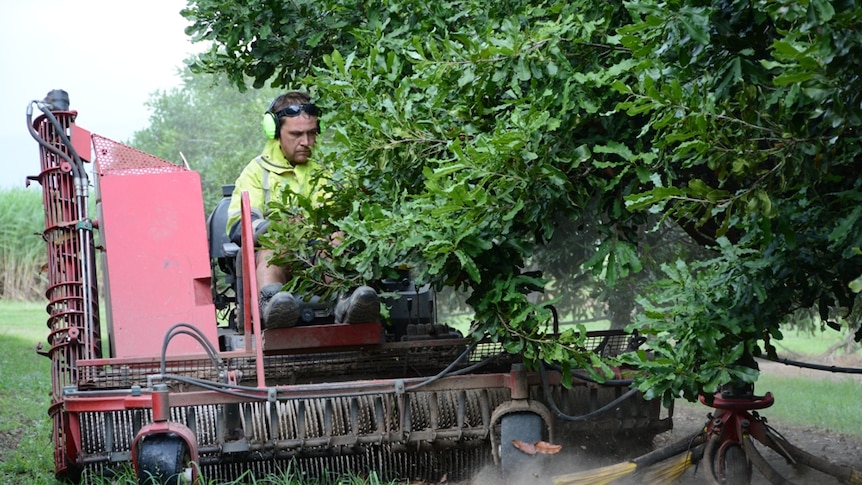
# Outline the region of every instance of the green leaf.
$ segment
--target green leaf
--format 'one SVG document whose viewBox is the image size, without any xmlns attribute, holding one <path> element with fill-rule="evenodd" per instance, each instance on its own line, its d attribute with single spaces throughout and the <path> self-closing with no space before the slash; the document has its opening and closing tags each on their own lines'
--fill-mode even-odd
<svg viewBox="0 0 862 485">
<path fill-rule="evenodd" d="M 628 161 L 632 160 L 634 156 L 630 148 L 618 142 L 611 141 L 604 145 L 597 145 L 593 147 L 593 152 L 598 153 L 609 153 L 618 155 Z"/>
<path fill-rule="evenodd" d="M 783 86 L 802 83 L 814 78 L 816 73 L 812 71 L 799 71 L 795 72 L 787 72 L 774 78 L 773 81 L 776 86 Z"/>
<path fill-rule="evenodd" d="M 480 283 L 481 281 L 481 276 L 478 268 L 474 260 L 462 251 L 460 250 L 455 250 L 454 253 L 456 257 L 457 257 L 461 264 L 461 268 L 468 273 L 473 282 Z"/>
<path fill-rule="evenodd" d="M 522 352 L 525 346 L 525 342 L 521 339 L 517 339 L 515 340 L 509 340 L 504 342 L 503 345 L 506 351 L 511 354 L 518 354 Z"/>
<path fill-rule="evenodd" d="M 829 240 L 832 242 L 845 242 L 849 236 L 854 233 L 854 228 L 862 219 L 862 204 L 855 206 L 848 216 L 839 219 L 839 224 L 833 229 L 829 235 Z"/>
<path fill-rule="evenodd" d="M 630 195 L 625 198 L 626 206 L 629 210 L 635 211 L 644 209 L 672 198 L 682 197 L 686 194 L 680 189 L 675 187 L 657 187 L 649 191 Z"/>
<path fill-rule="evenodd" d="M 703 45 L 707 45 L 709 42 L 709 33 L 704 20 L 700 18 L 691 18 L 683 16 L 679 18 L 687 34 L 697 43 Z"/>
<path fill-rule="evenodd" d="M 593 268 L 594 273 L 596 273 L 603 267 L 605 259 L 606 259 L 612 248 L 612 242 L 608 240 L 603 240 L 597 249 L 583 264 L 585 268 Z"/>
<path fill-rule="evenodd" d="M 458 87 L 463 87 L 472 83 L 475 79 L 475 75 L 472 69 L 467 68 L 463 71 L 457 83 Z"/>
<path fill-rule="evenodd" d="M 827 23 L 834 18 L 835 12 L 834 8 L 829 0 L 810 0 L 809 7 L 814 13 L 817 23 L 822 24 Z"/>
</svg>

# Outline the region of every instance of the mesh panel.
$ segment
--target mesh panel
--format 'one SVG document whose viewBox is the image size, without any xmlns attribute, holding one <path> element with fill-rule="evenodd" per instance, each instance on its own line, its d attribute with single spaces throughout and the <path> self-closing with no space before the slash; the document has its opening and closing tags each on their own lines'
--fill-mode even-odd
<svg viewBox="0 0 862 485">
<path fill-rule="evenodd" d="M 95 134 L 92 137 L 97 161 L 96 168 L 99 175 L 135 175 L 178 172 L 187 171 L 186 168 L 166 161 L 162 159 L 133 148 Z"/>
<path fill-rule="evenodd" d="M 424 341 L 422 345 L 388 344 L 376 348 L 342 352 L 271 356 L 263 357 L 267 383 L 289 384 L 319 382 L 323 381 L 386 378 L 426 377 L 437 373 L 457 360 L 467 350 L 467 341 Z M 127 388 L 133 385 L 147 386 L 147 376 L 159 373 L 159 363 L 154 361 L 107 364 L 103 361 L 83 362 L 79 363 L 81 375 L 79 385 L 81 389 L 106 389 Z M 166 368 L 168 373 L 217 381 L 217 374 L 212 361 L 203 357 L 197 360 L 167 361 Z M 255 358 L 231 358 L 225 362 L 230 369 L 241 371 L 242 382 L 255 382 L 257 375 Z M 468 359 L 463 359 L 455 365 L 454 370 L 466 367 L 480 360 L 498 355 L 501 348 L 496 344 L 479 344 Z M 500 355 L 498 365 L 510 365 L 513 357 Z"/>
<path fill-rule="evenodd" d="M 469 341 L 465 339 L 424 341 L 420 344 L 393 343 L 355 351 L 269 356 L 264 357 L 265 378 L 269 384 L 290 384 L 368 379 L 426 377 L 436 374 L 454 362 L 453 372 L 487 359 L 487 364 L 474 372 L 507 371 L 519 357 L 503 353 L 500 343 L 482 342 L 475 346 L 468 358 L 457 360 L 469 347 Z M 81 389 L 106 389 L 127 388 L 133 385 L 147 386 L 147 376 L 159 373 L 159 364 L 154 361 L 106 365 L 101 361 L 83 362 L 78 363 L 81 374 L 79 385 Z M 585 341 L 585 349 L 605 356 L 617 355 L 637 347 L 636 338 L 620 331 L 590 332 Z M 167 361 L 167 373 L 212 380 L 218 377 L 212 362 L 203 357 L 197 360 Z M 242 382 L 255 382 L 257 377 L 255 358 L 232 358 L 225 361 L 229 369 L 241 371 Z"/>
</svg>

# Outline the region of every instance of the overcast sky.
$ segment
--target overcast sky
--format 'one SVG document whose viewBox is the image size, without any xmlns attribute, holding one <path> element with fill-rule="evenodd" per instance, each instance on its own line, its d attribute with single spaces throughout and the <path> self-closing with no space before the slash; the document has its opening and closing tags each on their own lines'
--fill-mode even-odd
<svg viewBox="0 0 862 485">
<path fill-rule="evenodd" d="M 180 85 L 178 73 L 185 58 L 203 48 L 191 43 L 184 30 L 190 23 L 178 13 L 186 6 L 186 0 L 39 0 L 6 2 L 0 20 L 0 143 L 3 152 L 0 161 L 0 190 L 24 186 L 27 175 L 37 175 L 39 170 L 38 146 L 26 128 L 26 110 L 31 100 L 42 100 L 51 89 L 63 89 L 69 93 L 71 110 L 78 111 L 77 125 L 116 141 L 127 141 L 135 131 L 148 127 L 150 112 L 144 105 L 151 93 Z M 33 183 L 31 187 L 38 189 L 40 185 Z"/>
</svg>

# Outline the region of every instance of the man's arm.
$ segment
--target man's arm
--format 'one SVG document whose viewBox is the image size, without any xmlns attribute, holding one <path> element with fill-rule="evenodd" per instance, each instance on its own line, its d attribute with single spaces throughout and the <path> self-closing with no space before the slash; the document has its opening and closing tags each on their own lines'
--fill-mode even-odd
<svg viewBox="0 0 862 485">
<path fill-rule="evenodd" d="M 248 192 L 251 209 L 252 226 L 255 234 L 255 243 L 258 235 L 264 233 L 268 226 L 268 222 L 265 218 L 264 191 L 262 184 L 262 169 L 258 163 L 251 161 L 237 178 L 228 211 L 228 217 L 226 225 L 226 231 L 231 241 L 237 244 L 241 242 L 240 220 L 241 216 L 241 192 Z"/>
</svg>

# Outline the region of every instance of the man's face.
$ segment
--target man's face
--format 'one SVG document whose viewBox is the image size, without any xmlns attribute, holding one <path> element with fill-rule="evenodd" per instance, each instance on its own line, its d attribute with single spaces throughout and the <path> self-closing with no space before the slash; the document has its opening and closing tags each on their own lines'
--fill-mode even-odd
<svg viewBox="0 0 862 485">
<path fill-rule="evenodd" d="M 294 117 L 282 117 L 279 135 L 280 145 L 282 152 L 287 160 L 293 164 L 302 164 L 306 163 L 311 155 L 318 133 L 317 118 L 309 115 L 303 112 Z"/>
</svg>

